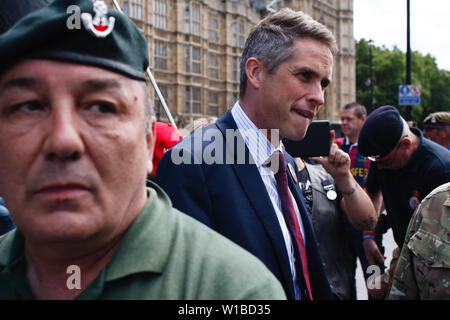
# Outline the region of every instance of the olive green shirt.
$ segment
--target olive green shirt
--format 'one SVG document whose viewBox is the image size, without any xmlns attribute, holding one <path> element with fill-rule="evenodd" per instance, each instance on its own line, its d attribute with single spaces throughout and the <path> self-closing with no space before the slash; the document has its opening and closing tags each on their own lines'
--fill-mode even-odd
<svg viewBox="0 0 450 320">
<path fill-rule="evenodd" d="M 282 286 L 272 273 L 255 257 L 229 240 L 197 221 L 173 208 L 167 195 L 157 185 L 153 184 L 148 190 L 149 198 L 144 208 L 127 231 L 111 260 L 101 271 L 97 278 L 75 299 L 216 299 L 220 300 L 243 299 L 286 299 Z M 34 299 L 25 277 L 26 263 L 24 255 L 24 238 L 20 230 L 13 230 L 0 238 L 0 299 Z"/>
<path fill-rule="evenodd" d="M 393 278 L 393 282 L 388 298 L 392 300 L 411 299 L 417 300 L 428 299 L 450 299 L 450 182 L 435 189 L 425 198 L 417 209 L 410 222 L 404 243 Z"/>
</svg>

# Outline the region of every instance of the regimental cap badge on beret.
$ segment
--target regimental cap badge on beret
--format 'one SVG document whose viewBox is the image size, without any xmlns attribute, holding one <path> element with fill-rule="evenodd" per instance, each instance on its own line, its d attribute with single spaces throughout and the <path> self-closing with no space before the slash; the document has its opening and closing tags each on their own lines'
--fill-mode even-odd
<svg viewBox="0 0 450 320">
<path fill-rule="evenodd" d="M 107 17 L 107 13 L 108 9 L 106 5 L 103 1 L 97 0 L 92 0 L 93 4 L 93 9 L 95 13 L 94 17 L 89 13 L 82 13 L 81 18 L 84 26 L 87 31 L 96 37 L 103 38 L 110 34 L 114 27 L 115 21 L 115 17 Z"/>
<path fill-rule="evenodd" d="M 442 111 L 438 112 L 435 112 L 430 114 L 424 119 L 423 124 L 426 126 L 446 126 L 450 125 L 450 112 L 446 111 Z"/>
</svg>

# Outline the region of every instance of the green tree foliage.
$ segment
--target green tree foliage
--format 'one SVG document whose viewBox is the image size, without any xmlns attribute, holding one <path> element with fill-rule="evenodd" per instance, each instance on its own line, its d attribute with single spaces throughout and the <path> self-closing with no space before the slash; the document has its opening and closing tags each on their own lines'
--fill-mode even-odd
<svg viewBox="0 0 450 320">
<path fill-rule="evenodd" d="M 439 111 L 446 111 L 450 110 L 450 71 L 439 69 L 436 63 L 435 58 L 429 55 L 425 56 L 415 50 L 412 54 L 412 84 L 417 85 L 421 85 L 421 105 L 412 107 L 412 120 L 420 124 L 429 113 Z M 398 106 L 398 86 L 406 83 L 406 54 L 396 47 L 391 50 L 385 47 L 372 46 L 372 54 L 373 76 L 375 108 L 385 105 L 391 105 L 398 108 L 403 117 L 406 117 L 406 106 Z M 356 83 L 357 101 L 366 105 L 369 112 L 371 111 L 370 94 L 370 47 L 367 40 L 362 39 L 356 42 Z"/>
</svg>

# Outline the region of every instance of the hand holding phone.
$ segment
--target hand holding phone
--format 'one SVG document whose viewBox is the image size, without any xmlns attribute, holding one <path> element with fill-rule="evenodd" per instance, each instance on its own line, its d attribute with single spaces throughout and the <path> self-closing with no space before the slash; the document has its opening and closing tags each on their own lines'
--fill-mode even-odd
<svg viewBox="0 0 450 320">
<path fill-rule="evenodd" d="M 342 177 L 347 178 L 351 176 L 350 169 L 351 160 L 348 154 L 340 149 L 334 142 L 335 134 L 334 130 L 330 130 L 330 138 L 329 142 L 330 146 L 329 154 L 326 156 L 311 157 L 310 159 L 322 165 L 325 169 L 335 180 L 335 182 Z"/>
<path fill-rule="evenodd" d="M 300 141 L 295 141 L 288 139 L 283 139 L 283 143 L 287 152 L 293 157 L 301 157 L 303 158 L 315 156 L 328 156 L 330 149 L 330 147 L 334 140 L 334 129 L 333 132 L 333 137 L 331 140 L 331 132 L 330 134 L 331 127 L 330 122 L 325 120 L 318 120 L 312 122 L 308 128 L 304 138 Z"/>
</svg>

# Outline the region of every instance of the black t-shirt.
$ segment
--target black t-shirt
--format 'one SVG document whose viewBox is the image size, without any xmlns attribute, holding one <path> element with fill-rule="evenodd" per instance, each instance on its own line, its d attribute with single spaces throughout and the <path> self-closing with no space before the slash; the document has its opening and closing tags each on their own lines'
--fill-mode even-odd
<svg viewBox="0 0 450 320">
<path fill-rule="evenodd" d="M 402 247 L 408 225 L 414 211 L 424 197 L 428 195 L 433 189 L 442 184 L 450 181 L 450 152 L 443 147 L 423 137 L 421 131 L 416 128 L 412 128 L 412 132 L 420 137 L 420 144 L 408 163 L 404 168 L 398 170 L 382 169 L 377 168 L 376 163 L 372 162 L 370 166 L 366 184 L 367 190 L 371 193 L 377 193 L 380 189 L 383 195 L 388 221 L 393 230 L 394 239 L 399 247 Z"/>
</svg>

